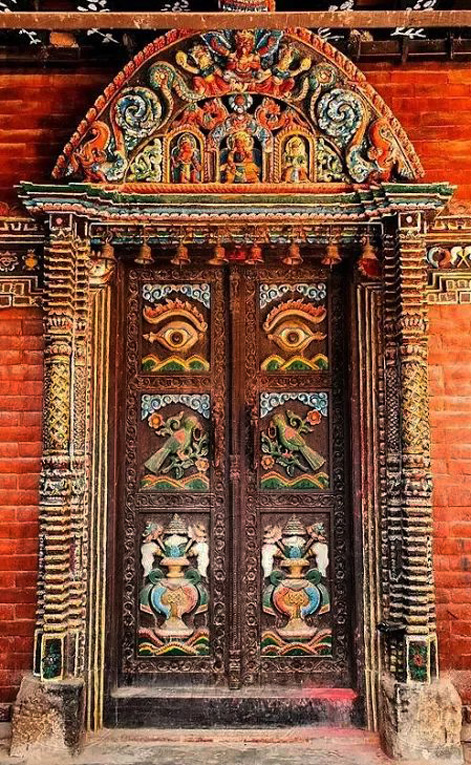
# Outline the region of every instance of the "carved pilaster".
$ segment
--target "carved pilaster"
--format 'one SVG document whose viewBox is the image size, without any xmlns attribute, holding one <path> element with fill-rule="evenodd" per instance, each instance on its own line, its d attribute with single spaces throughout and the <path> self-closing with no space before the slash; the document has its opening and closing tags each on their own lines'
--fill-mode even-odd
<svg viewBox="0 0 471 765">
<path fill-rule="evenodd" d="M 406 663 L 408 680 L 430 681 L 437 673 L 435 602 L 433 586 L 432 543 L 432 480 L 430 466 L 430 430 L 428 396 L 428 360 L 427 275 L 425 255 L 425 239 L 419 214 L 400 215 L 397 237 L 398 259 L 400 266 L 399 296 L 400 300 L 399 339 L 402 390 L 401 411 L 403 522 L 403 616 L 406 627 Z"/>
<path fill-rule="evenodd" d="M 74 674 L 83 674 L 85 664 L 85 639 L 84 626 L 86 614 L 87 562 L 88 488 L 87 481 L 89 464 L 87 443 L 88 435 L 88 398 L 90 370 L 89 348 L 90 328 L 89 282 L 90 262 L 90 248 L 88 242 L 78 239 L 75 243 L 75 289 L 74 336 L 71 421 L 72 432 L 71 445 L 71 467 L 73 474 L 71 501 L 71 523 L 72 539 L 70 551 L 70 572 L 71 576 L 70 595 L 69 630 L 77 635 L 77 650 L 75 658 Z"/>
<path fill-rule="evenodd" d="M 79 675 L 81 662 L 79 646 L 83 644 L 84 606 L 84 589 L 82 556 L 85 486 L 85 428 L 87 361 L 86 357 L 88 318 L 88 251 L 70 226 L 53 228 L 45 255 L 45 359 L 43 440 L 44 446 L 40 498 L 41 551 L 35 670 L 44 681 Z"/>
<path fill-rule="evenodd" d="M 90 365 L 92 373 L 88 390 L 89 428 L 89 481 L 90 485 L 87 526 L 88 530 L 87 560 L 87 623 L 85 664 L 87 681 L 86 696 L 86 725 L 89 730 L 101 729 L 103 723 L 104 671 L 105 662 L 106 566 L 108 472 L 107 458 L 108 452 L 109 364 L 111 292 L 111 282 L 115 268 L 108 260 L 93 260 L 90 272 Z"/>
<path fill-rule="evenodd" d="M 402 681 L 430 681 L 437 673 L 435 618 L 431 548 L 432 526 L 432 485 L 430 467 L 430 433 L 428 401 L 427 334 L 427 276 L 425 254 L 425 238 L 420 213 L 399 214 L 395 236 L 390 234 L 385 237 L 385 307 L 386 375 L 388 410 L 388 480 L 386 528 L 390 575 L 389 600 L 384 628 L 389 638 L 390 670 Z"/>
<path fill-rule="evenodd" d="M 387 634 L 385 660 L 387 669 L 394 674 L 402 663 L 402 643 L 399 630 L 402 624 L 403 614 L 402 544 L 401 448 L 400 417 L 400 358 L 398 338 L 398 324 L 399 310 L 397 290 L 398 278 L 398 268 L 395 236 L 393 231 L 386 231 L 383 238 L 384 308 L 384 325 L 383 329 L 385 378 L 385 459 L 386 467 L 385 474 L 382 478 L 382 500 L 383 508 L 381 526 L 381 552 L 383 627 Z"/>
</svg>

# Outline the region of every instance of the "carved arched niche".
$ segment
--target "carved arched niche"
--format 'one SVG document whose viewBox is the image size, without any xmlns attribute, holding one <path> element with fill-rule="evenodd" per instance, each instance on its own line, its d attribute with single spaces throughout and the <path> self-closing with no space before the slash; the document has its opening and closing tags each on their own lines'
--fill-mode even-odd
<svg viewBox="0 0 471 765">
<path fill-rule="evenodd" d="M 399 123 L 359 70 L 336 49 L 306 29 L 286 30 L 224 30 L 197 34 L 174 30 L 155 40 L 125 66 L 91 108 L 59 158 L 53 172 L 54 179 L 81 180 L 95 184 L 132 185 L 141 192 L 185 186 L 210 187 L 248 185 L 255 190 L 258 185 L 292 188 L 320 183 L 357 184 L 417 180 L 423 173 L 420 161 Z"/>
</svg>

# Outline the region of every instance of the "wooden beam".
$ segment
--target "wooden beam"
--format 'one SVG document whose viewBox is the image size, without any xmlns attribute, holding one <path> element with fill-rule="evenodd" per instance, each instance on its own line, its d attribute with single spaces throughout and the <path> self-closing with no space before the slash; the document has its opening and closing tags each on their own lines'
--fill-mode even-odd
<svg viewBox="0 0 471 765">
<path fill-rule="evenodd" d="M 238 28 L 250 29 L 263 28 L 283 29 L 297 27 L 315 28 L 328 27 L 351 29 L 372 29 L 404 27 L 445 28 L 471 27 L 471 10 L 447 11 L 434 10 L 422 11 L 383 11 L 272 12 L 257 13 L 215 12 L 211 13 L 123 12 L 26 12 L 0 13 L 0 29 L 59 30 L 83 30 L 91 28 L 133 30 L 164 30 L 174 28 L 200 30 Z"/>
</svg>

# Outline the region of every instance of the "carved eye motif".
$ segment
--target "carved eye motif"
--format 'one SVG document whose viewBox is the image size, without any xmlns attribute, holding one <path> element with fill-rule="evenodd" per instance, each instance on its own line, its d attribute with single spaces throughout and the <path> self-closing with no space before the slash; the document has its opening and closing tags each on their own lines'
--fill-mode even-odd
<svg viewBox="0 0 471 765">
<path fill-rule="evenodd" d="M 172 351 L 188 351 L 198 340 L 198 333 L 194 326 L 187 322 L 177 320 L 173 320 L 154 334 L 154 339 L 166 348 Z"/>
<path fill-rule="evenodd" d="M 311 330 L 309 326 L 301 322 L 294 323 L 287 321 L 280 324 L 273 333 L 269 335 L 269 339 L 273 340 L 278 345 L 284 349 L 294 352 L 299 352 L 303 350 L 315 339 L 320 339 L 323 333 L 316 333 Z"/>
<path fill-rule="evenodd" d="M 299 354 L 308 347 L 312 341 L 325 339 L 325 333 L 313 331 L 313 326 L 325 320 L 326 310 L 324 306 L 316 307 L 302 301 L 287 301 L 282 303 L 270 312 L 265 321 L 263 327 L 269 339 L 276 343 L 284 351 Z"/>
<path fill-rule="evenodd" d="M 152 343 L 156 341 L 162 346 L 173 353 L 181 353 L 185 354 L 203 337 L 207 330 L 207 324 L 202 315 L 197 308 L 189 303 L 178 300 L 173 300 L 153 306 L 145 306 L 143 312 L 144 317 L 147 322 L 155 326 L 155 331 L 145 334 L 144 338 Z"/>
</svg>

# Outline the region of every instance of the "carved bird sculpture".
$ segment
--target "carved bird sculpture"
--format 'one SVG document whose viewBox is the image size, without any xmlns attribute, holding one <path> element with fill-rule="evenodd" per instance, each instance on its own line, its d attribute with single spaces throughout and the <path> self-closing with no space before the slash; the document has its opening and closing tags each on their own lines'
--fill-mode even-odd
<svg viewBox="0 0 471 765">
<path fill-rule="evenodd" d="M 293 427 L 287 424 L 283 413 L 276 413 L 273 418 L 273 422 L 277 429 L 278 436 L 282 446 L 293 453 L 300 453 L 314 471 L 318 470 L 325 462 L 324 458 L 307 444 L 304 437 Z"/>
<path fill-rule="evenodd" d="M 187 415 L 182 419 L 180 427 L 171 434 L 161 448 L 150 457 L 145 464 L 145 467 L 154 474 L 158 474 L 166 460 L 171 454 L 182 453 L 190 446 L 194 429 L 199 426 L 198 419 L 192 415 Z"/>
</svg>

